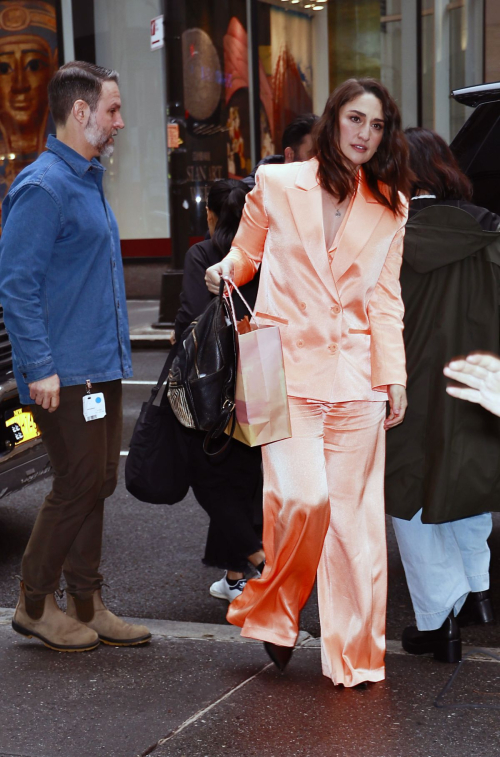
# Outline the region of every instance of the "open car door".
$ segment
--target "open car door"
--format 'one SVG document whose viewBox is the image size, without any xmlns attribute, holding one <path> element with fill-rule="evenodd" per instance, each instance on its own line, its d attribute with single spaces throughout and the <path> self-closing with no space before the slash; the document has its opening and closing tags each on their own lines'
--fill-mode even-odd
<svg viewBox="0 0 500 757">
<path fill-rule="evenodd" d="M 451 93 L 455 100 L 475 109 L 450 145 L 463 171 L 472 181 L 474 190 L 473 199 L 474 203 L 500 215 L 500 81 L 456 90 Z"/>
</svg>

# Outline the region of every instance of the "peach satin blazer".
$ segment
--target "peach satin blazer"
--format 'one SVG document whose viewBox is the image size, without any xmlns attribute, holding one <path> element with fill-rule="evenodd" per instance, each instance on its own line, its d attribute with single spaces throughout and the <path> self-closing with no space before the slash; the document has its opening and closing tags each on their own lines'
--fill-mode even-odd
<svg viewBox="0 0 500 757">
<path fill-rule="evenodd" d="M 304 163 L 262 166 L 257 172 L 255 188 L 248 194 L 239 228 L 228 256 L 235 264 L 234 281 L 239 286 L 251 280 L 261 264 L 261 274 L 256 306 L 260 325 L 278 324 L 281 331 L 288 395 L 330 402 L 340 402 L 356 400 L 385 400 L 388 384 L 406 384 L 405 355 L 402 335 L 404 311 L 399 281 L 406 214 L 397 217 L 373 197 L 360 169 L 358 187 L 345 220 L 329 252 L 326 248 L 323 223 L 322 192 L 317 180 L 318 161 L 314 158 Z"/>
</svg>

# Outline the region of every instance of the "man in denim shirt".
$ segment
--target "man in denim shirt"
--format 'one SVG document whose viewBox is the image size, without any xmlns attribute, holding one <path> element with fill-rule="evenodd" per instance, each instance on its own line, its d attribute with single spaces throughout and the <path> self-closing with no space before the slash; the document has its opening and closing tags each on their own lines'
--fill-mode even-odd
<svg viewBox="0 0 500 757">
<path fill-rule="evenodd" d="M 120 646 L 146 643 L 151 635 L 146 627 L 127 624 L 105 608 L 101 598 L 102 577 L 99 571 L 101 552 L 104 501 L 116 488 L 122 421 L 121 379 L 132 375 L 128 323 L 118 227 L 102 188 L 104 169 L 96 158 L 112 154 L 115 134 L 124 127 L 117 73 L 88 63 L 74 62 L 62 66 L 49 83 L 49 104 L 57 129 L 57 137 L 49 136 L 46 152 L 17 176 L 3 204 L 3 231 L 0 243 L 0 299 L 13 351 L 13 361 L 21 402 L 32 403 L 34 416 L 42 434 L 54 472 L 53 486 L 40 511 L 23 558 L 21 594 L 13 619 L 13 629 L 24 635 L 38 637 L 46 646 L 59 651 L 81 651 L 96 648 L 100 641 Z M 54 601 L 62 570 L 67 584 L 67 613 L 63 613 Z"/>
</svg>

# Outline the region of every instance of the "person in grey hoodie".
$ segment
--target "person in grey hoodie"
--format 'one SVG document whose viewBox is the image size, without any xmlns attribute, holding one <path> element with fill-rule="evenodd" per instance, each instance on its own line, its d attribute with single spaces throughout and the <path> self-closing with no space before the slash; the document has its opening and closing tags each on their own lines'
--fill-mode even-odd
<svg viewBox="0 0 500 757">
<path fill-rule="evenodd" d="M 401 278 L 402 294 L 405 307 L 405 342 L 408 376 L 408 408 L 405 421 L 387 436 L 386 505 L 393 522 L 417 622 L 402 632 L 403 649 L 412 654 L 433 653 L 436 659 L 455 663 L 461 656 L 460 625 L 493 622 L 493 613 L 488 592 L 490 555 L 487 540 L 492 528 L 491 510 L 500 510 L 500 421 L 478 404 L 458 403 L 447 393 L 443 365 L 454 357 L 477 349 L 498 353 L 500 344 L 500 217 L 471 203 L 472 185 L 460 169 L 448 145 L 436 133 L 419 127 L 405 131 L 410 145 L 410 160 L 415 176 L 405 240 Z"/>
</svg>

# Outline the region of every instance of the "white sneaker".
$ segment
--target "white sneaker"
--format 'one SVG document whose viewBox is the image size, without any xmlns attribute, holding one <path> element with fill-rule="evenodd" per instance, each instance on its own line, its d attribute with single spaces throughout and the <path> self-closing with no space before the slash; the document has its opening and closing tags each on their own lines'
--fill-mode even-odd
<svg viewBox="0 0 500 757">
<path fill-rule="evenodd" d="M 217 598 L 226 600 L 230 603 L 241 594 L 246 584 L 247 579 L 239 579 L 234 585 L 230 585 L 227 580 L 227 570 L 224 575 L 220 580 L 213 583 L 210 588 L 210 594 Z"/>
</svg>

